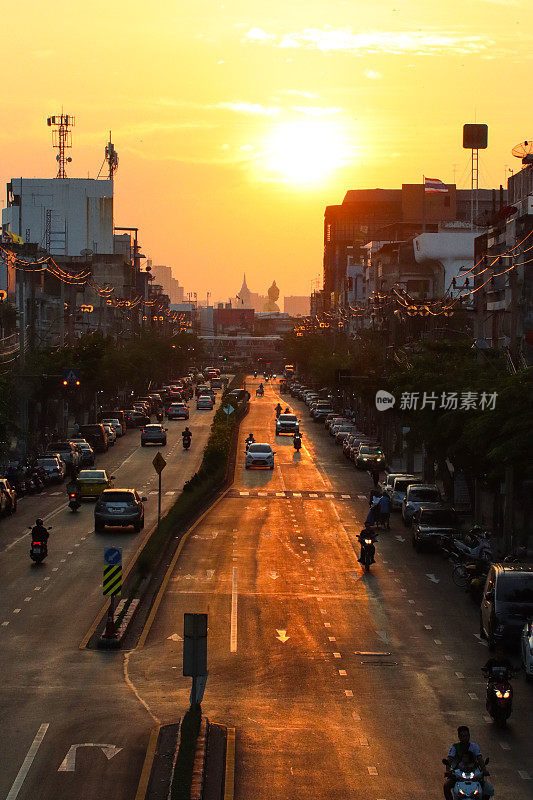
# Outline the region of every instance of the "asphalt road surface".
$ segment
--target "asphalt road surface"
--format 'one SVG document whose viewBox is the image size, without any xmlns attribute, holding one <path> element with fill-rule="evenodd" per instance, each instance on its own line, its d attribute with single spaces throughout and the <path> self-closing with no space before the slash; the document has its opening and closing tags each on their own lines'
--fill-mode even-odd
<svg viewBox="0 0 533 800">
<path fill-rule="evenodd" d="M 102 595 L 103 551 L 111 545 L 121 547 L 124 568 L 157 518 L 157 476 L 151 462 L 159 449 L 168 462 L 162 476 L 162 510 L 173 504 L 185 481 L 199 468 L 214 412 L 191 410 L 192 447 L 187 453 L 182 449 L 181 436 L 185 421 L 167 421 L 168 435 L 167 446 L 140 447 L 140 431 L 130 431 L 105 454 L 97 454 L 97 467 L 105 467 L 115 478 L 116 487 L 135 487 L 145 497 L 145 530 L 137 535 L 130 529 L 107 529 L 106 534 L 94 534 L 94 503 L 86 500 L 76 515 L 67 508 L 65 484 L 49 488 L 44 494 L 23 498 L 15 515 L 0 522 L 0 573 L 3 579 L 0 600 L 0 798 L 10 800 L 62 800 L 67 798 L 119 800 L 134 797 L 153 721 L 127 679 L 125 654 L 80 650 L 79 645 L 104 602 Z M 51 527 L 48 558 L 38 567 L 29 560 L 29 527 L 39 515 Z"/>
<path fill-rule="evenodd" d="M 210 719 L 236 727 L 236 799 L 241 800 L 288 800 L 311 797 L 315 800 L 411 800 L 442 796 L 442 758 L 455 740 L 457 725 L 467 723 L 485 755 L 489 755 L 496 796 L 524 800 L 533 794 L 532 690 L 521 676 L 515 680 L 515 708 L 507 730 L 498 731 L 486 716 L 481 666 L 489 656 L 486 646 L 478 639 L 478 610 L 450 580 L 450 565 L 438 555 L 417 555 L 398 516 L 393 515 L 390 532 L 382 532 L 377 547 L 377 565 L 365 576 L 358 563 L 356 537 L 366 516 L 370 479 L 347 462 L 321 425 L 312 424 L 305 406 L 283 395 L 282 405 L 290 404 L 303 419 L 303 451 L 296 455 L 290 438 L 274 438 L 274 407 L 280 398 L 276 387 L 268 386 L 264 397 L 257 400 L 251 380 L 252 406 L 242 428 L 235 484 L 190 536 L 175 569 L 144 648 L 129 655 L 126 677 L 155 721 L 168 723 L 183 715 L 188 706 L 191 679 L 182 677 L 183 612 L 209 613 L 209 674 L 203 708 Z M 250 430 L 258 441 L 276 442 L 275 471 L 244 471 L 244 439 Z M 132 735 L 144 710 L 130 700 Z M 117 732 L 110 741 L 124 742 L 124 731 Z"/>
</svg>

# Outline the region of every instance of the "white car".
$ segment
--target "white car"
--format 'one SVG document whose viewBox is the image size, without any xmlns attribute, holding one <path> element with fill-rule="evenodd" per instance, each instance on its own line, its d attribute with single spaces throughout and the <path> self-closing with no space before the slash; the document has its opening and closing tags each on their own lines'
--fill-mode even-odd
<svg viewBox="0 0 533 800">
<path fill-rule="evenodd" d="M 525 670 L 526 680 L 533 681 L 533 621 L 531 618 L 524 626 L 521 637 L 521 656 L 522 664 Z"/>
<path fill-rule="evenodd" d="M 391 506 L 393 510 L 400 510 L 406 493 L 408 485 L 419 484 L 423 483 L 422 478 L 411 475 L 402 475 L 395 478 L 390 496 L 391 498 Z"/>
<path fill-rule="evenodd" d="M 109 419 L 105 419 L 100 422 L 105 425 L 109 425 L 114 429 L 116 438 L 123 436 L 122 423 L 117 419 L 111 418 Z"/>
<path fill-rule="evenodd" d="M 267 443 L 253 443 L 248 448 L 246 452 L 245 463 L 245 469 L 274 469 L 274 459 L 275 451 L 273 451 L 271 445 Z"/>
<path fill-rule="evenodd" d="M 410 526 L 414 514 L 422 505 L 426 508 L 439 505 L 444 502 L 439 489 L 436 485 L 427 484 L 415 484 L 409 486 L 402 502 L 401 509 L 402 520 L 406 526 Z"/>
</svg>

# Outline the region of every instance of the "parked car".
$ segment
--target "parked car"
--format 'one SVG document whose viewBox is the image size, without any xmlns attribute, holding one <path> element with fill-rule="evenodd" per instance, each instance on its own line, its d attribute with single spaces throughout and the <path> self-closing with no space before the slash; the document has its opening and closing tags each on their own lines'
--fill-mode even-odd
<svg viewBox="0 0 533 800">
<path fill-rule="evenodd" d="M 188 406 L 184 403 L 172 403 L 169 407 L 167 414 L 168 420 L 183 419 L 189 419 L 189 410 Z"/>
<path fill-rule="evenodd" d="M 333 437 L 335 437 L 336 433 L 342 428 L 347 426 L 351 426 L 352 424 L 350 420 L 346 418 L 342 418 L 341 420 L 334 421 L 329 428 L 329 434 Z"/>
<path fill-rule="evenodd" d="M 413 531 L 412 538 L 413 547 L 418 551 L 426 547 L 440 547 L 442 540 L 450 540 L 457 537 L 459 533 L 459 523 L 454 508 L 442 503 L 440 506 L 420 507 L 413 516 L 412 527 Z"/>
<path fill-rule="evenodd" d="M 357 469 L 371 470 L 376 468 L 380 470 L 384 468 L 385 462 L 385 457 L 382 449 L 378 446 L 372 446 L 365 444 L 361 444 L 355 459 L 355 464 Z"/>
<path fill-rule="evenodd" d="M 521 641 L 521 657 L 522 665 L 525 671 L 526 680 L 533 681 L 533 614 L 525 624 L 522 630 Z"/>
<path fill-rule="evenodd" d="M 423 482 L 422 478 L 411 475 L 402 475 L 395 478 L 390 494 L 391 504 L 391 508 L 394 510 L 399 510 L 403 501 L 408 486 L 414 484 L 422 484 Z"/>
<path fill-rule="evenodd" d="M 5 478 L 0 478 L 0 513 L 3 515 L 9 515 L 15 512 L 17 508 L 17 501 L 15 489 L 12 486 L 8 479 L 4 477 Z"/>
<path fill-rule="evenodd" d="M 354 424 L 346 424 L 339 427 L 336 431 L 334 439 L 336 445 L 342 445 L 343 442 L 349 435 L 354 433 L 356 429 Z"/>
<path fill-rule="evenodd" d="M 110 476 L 105 469 L 93 469 L 80 470 L 77 478 L 77 482 L 81 498 L 96 498 L 106 489 L 111 487 L 114 476 Z"/>
<path fill-rule="evenodd" d="M 117 420 L 120 422 L 123 436 L 126 432 L 127 426 L 126 422 L 126 418 L 124 410 L 114 409 L 116 410 L 109 410 L 101 411 L 98 418 L 100 422 L 105 421 L 113 421 Z"/>
<path fill-rule="evenodd" d="M 200 395 L 197 399 L 196 406 L 197 410 L 212 410 L 214 405 L 213 400 L 210 395 Z"/>
<path fill-rule="evenodd" d="M 275 436 L 288 435 L 293 436 L 300 429 L 298 417 L 293 414 L 281 414 L 275 421 Z"/>
<path fill-rule="evenodd" d="M 61 458 L 66 465 L 68 471 L 78 470 L 81 462 L 81 457 L 74 444 L 70 441 L 57 441 L 51 443 L 48 448 L 51 452 L 60 454 Z"/>
<path fill-rule="evenodd" d="M 402 520 L 406 526 L 410 526 L 414 514 L 422 505 L 426 508 L 443 504 L 443 499 L 439 489 L 436 485 L 422 484 L 415 484 L 409 486 L 402 502 L 401 508 Z"/>
<path fill-rule="evenodd" d="M 95 457 L 94 450 L 90 445 L 85 439 L 80 439 L 76 438 L 72 440 L 78 450 L 80 454 L 81 460 L 81 466 L 94 466 Z"/>
<path fill-rule="evenodd" d="M 406 473 L 394 473 L 390 472 L 392 473 L 387 473 L 385 479 L 379 483 L 379 487 L 381 488 L 382 492 L 387 493 L 391 498 L 392 494 L 394 481 L 396 477 L 400 477 L 405 476 L 407 477 Z"/>
<path fill-rule="evenodd" d="M 490 648 L 494 647 L 497 642 L 515 642 L 519 640 L 524 626 L 533 616 L 533 565 L 526 566 L 514 564 L 493 564 L 490 569 L 485 584 L 480 613 L 480 633 L 482 637 L 487 639 Z"/>
<path fill-rule="evenodd" d="M 115 444 L 117 436 L 114 427 L 107 423 L 102 423 L 103 427 L 106 432 L 108 440 L 108 446 L 112 446 Z"/>
<path fill-rule="evenodd" d="M 106 452 L 109 446 L 107 433 L 102 423 L 96 423 L 94 424 L 81 425 L 79 429 L 78 436 L 86 439 L 96 452 Z"/>
<path fill-rule="evenodd" d="M 97 501 L 95 508 L 95 533 L 103 532 L 106 526 L 118 526 L 122 527 L 133 526 L 135 532 L 139 532 L 144 526 L 144 507 L 143 503 L 147 501 L 147 497 L 141 497 L 135 489 L 112 488 L 104 490 Z"/>
<path fill-rule="evenodd" d="M 253 443 L 247 448 L 245 459 L 245 469 L 274 469 L 274 459 L 275 451 L 273 451 L 271 445 L 267 443 Z"/>
<path fill-rule="evenodd" d="M 167 443 L 167 428 L 164 428 L 161 424 L 157 423 L 148 425 L 141 429 L 141 447 L 145 447 L 148 443 L 166 445 Z"/>
<path fill-rule="evenodd" d="M 314 421 L 318 423 L 324 421 L 330 413 L 334 413 L 333 409 L 329 401 L 319 401 L 314 407 L 311 415 Z"/>
<path fill-rule="evenodd" d="M 118 418 L 108 418 L 106 419 L 101 419 L 100 422 L 105 425 L 109 425 L 113 430 L 117 439 L 123 435 L 122 424 Z"/>
<path fill-rule="evenodd" d="M 60 483 L 65 479 L 66 469 L 64 462 L 61 458 L 52 456 L 44 456 L 37 459 L 37 464 L 45 470 L 47 482 L 51 483 L 55 482 Z"/>
</svg>

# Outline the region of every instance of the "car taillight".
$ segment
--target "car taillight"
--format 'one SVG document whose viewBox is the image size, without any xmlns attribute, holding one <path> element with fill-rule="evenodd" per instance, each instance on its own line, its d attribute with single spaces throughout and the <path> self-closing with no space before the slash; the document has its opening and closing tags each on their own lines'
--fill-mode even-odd
<svg viewBox="0 0 533 800">
<path fill-rule="evenodd" d="M 142 432 L 144 435 L 146 432 L 146 430 L 143 429 Z"/>
</svg>

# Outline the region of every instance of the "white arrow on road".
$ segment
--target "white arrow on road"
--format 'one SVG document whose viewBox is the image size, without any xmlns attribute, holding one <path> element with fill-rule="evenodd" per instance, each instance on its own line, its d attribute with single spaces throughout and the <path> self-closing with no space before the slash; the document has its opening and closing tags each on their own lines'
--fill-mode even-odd
<svg viewBox="0 0 533 800">
<path fill-rule="evenodd" d="M 426 573 L 426 575 L 430 581 L 431 581 L 436 584 L 440 582 L 440 580 L 436 578 L 436 577 L 434 574 Z"/>
<path fill-rule="evenodd" d="M 98 748 L 102 750 L 108 761 L 120 752 L 123 748 L 108 744 L 90 743 L 82 743 L 72 745 L 66 755 L 63 761 L 57 771 L 75 772 L 76 757 L 77 749 L 83 747 L 89 747 Z"/>
<path fill-rule="evenodd" d="M 275 571 L 271 571 L 269 574 L 272 579 L 275 580 L 279 577 L 279 574 Z"/>
<path fill-rule="evenodd" d="M 387 644 L 391 643 L 390 642 L 390 639 L 389 634 L 385 631 L 377 631 L 378 636 Z"/>
<path fill-rule="evenodd" d="M 399 535 L 398 534 L 395 538 L 399 541 L 403 543 L 404 541 L 405 543 L 405 538 Z"/>
<path fill-rule="evenodd" d="M 211 580 L 213 577 L 215 573 L 215 571 L 213 570 L 207 570 L 206 573 L 206 578 L 207 580 Z"/>
<path fill-rule="evenodd" d="M 280 630 L 276 629 L 278 635 L 276 638 L 283 643 L 285 643 L 290 637 L 286 635 L 286 630 Z"/>
<path fill-rule="evenodd" d="M 167 638 L 167 639 L 175 642 L 183 641 L 182 637 L 181 637 L 177 634 L 175 633 L 168 637 Z"/>
</svg>

